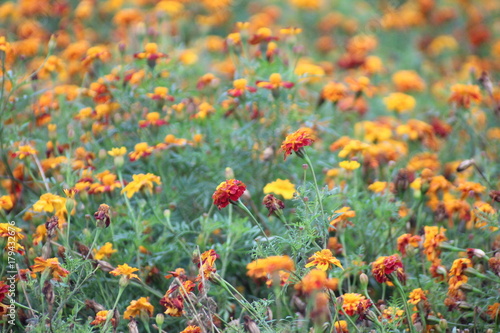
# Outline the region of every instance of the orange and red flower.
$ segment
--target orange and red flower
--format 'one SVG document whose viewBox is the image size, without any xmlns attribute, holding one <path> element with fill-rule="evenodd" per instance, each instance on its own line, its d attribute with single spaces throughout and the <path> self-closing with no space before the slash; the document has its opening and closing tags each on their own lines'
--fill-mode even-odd
<svg viewBox="0 0 500 333">
<path fill-rule="evenodd" d="M 389 256 L 385 256 L 379 257 L 376 261 L 372 263 L 372 273 L 374 277 L 379 283 L 383 283 L 391 280 L 390 275 L 395 272 L 398 280 L 402 282 L 406 282 L 406 276 L 404 272 L 404 268 L 400 258 L 398 255 L 393 255 Z"/>
<path fill-rule="evenodd" d="M 303 147 L 309 146 L 313 144 L 315 140 L 315 137 L 312 130 L 309 128 L 301 128 L 295 132 L 288 135 L 283 142 L 280 149 L 284 152 L 284 159 L 286 160 L 287 156 L 292 154 L 293 151 L 297 153 L 301 157 Z"/>
<path fill-rule="evenodd" d="M 242 182 L 238 180 L 234 179 L 229 179 L 219 184 L 212 197 L 215 205 L 217 205 L 218 209 L 221 209 L 225 207 L 230 203 L 235 203 L 242 196 L 246 189 L 246 185 Z"/>
</svg>

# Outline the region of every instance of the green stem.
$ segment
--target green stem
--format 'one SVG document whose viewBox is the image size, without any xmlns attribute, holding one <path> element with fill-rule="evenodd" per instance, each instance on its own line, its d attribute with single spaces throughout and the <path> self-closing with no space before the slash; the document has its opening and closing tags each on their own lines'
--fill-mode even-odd
<svg viewBox="0 0 500 333">
<path fill-rule="evenodd" d="M 237 206 L 246 212 L 251 218 L 261 231 L 262 233 L 265 237 L 268 242 L 270 242 L 269 238 L 260 224 L 254 216 L 249 210 L 241 201 L 239 198 L 237 202 L 236 201 L 236 206 Z"/>
<path fill-rule="evenodd" d="M 320 209 L 321 213 L 321 219 L 322 223 L 325 217 L 325 213 L 322 201 L 322 196 L 321 196 L 318 184 L 313 165 L 306 151 L 304 149 L 303 153 L 304 159 L 309 167 L 311 171 L 313 178 L 314 186 L 316 194 L 316 203 L 319 204 Z M 325 232 L 323 245 L 326 247 L 328 239 L 328 232 Z"/>
</svg>

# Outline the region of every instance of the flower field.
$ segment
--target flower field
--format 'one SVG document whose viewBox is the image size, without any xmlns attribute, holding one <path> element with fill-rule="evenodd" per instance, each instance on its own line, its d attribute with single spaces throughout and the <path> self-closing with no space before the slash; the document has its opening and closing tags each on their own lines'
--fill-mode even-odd
<svg viewBox="0 0 500 333">
<path fill-rule="evenodd" d="M 460 0 L 21 0 L 0 2 L 0 245 L 3 249 L 0 279 L 0 332 L 111 332 L 226 333 L 465 332 L 500 332 L 500 2 Z"/>
</svg>

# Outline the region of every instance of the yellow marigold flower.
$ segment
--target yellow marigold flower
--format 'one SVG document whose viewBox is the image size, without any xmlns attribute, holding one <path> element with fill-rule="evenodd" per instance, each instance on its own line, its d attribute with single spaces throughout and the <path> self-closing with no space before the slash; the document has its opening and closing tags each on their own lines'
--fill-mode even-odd
<svg viewBox="0 0 500 333">
<path fill-rule="evenodd" d="M 284 199 L 292 199 L 294 194 L 296 190 L 295 185 L 291 183 L 288 179 L 284 180 L 282 180 L 278 178 L 276 181 L 269 183 L 264 187 L 263 191 L 265 194 L 272 193 L 280 195 L 282 195 Z"/>
<path fill-rule="evenodd" d="M 33 210 L 36 212 L 41 212 L 43 211 L 51 213 L 51 212 L 66 211 L 66 199 L 62 197 L 49 193 L 47 193 L 42 195 L 38 201 L 33 205 Z"/>
<path fill-rule="evenodd" d="M 310 262 L 304 266 L 306 267 L 306 268 L 314 266 L 323 271 L 325 271 L 329 269 L 334 265 L 342 269 L 344 269 L 343 268 L 340 262 L 337 258 L 333 256 L 332 252 L 328 249 L 323 249 L 323 250 L 315 252 L 314 255 L 309 258 Z"/>
<path fill-rule="evenodd" d="M 445 234 L 446 228 L 441 228 L 437 226 L 424 226 L 424 245 L 423 243 L 424 251 L 425 255 L 426 253 L 427 258 L 430 262 L 434 262 L 437 258 L 438 260 L 441 251 L 438 245 L 447 240 Z"/>
<path fill-rule="evenodd" d="M 133 175 L 133 180 L 129 183 L 122 189 L 121 194 L 126 193 L 127 197 L 130 198 L 136 193 L 142 190 L 148 190 L 151 194 L 153 189 L 154 183 L 161 185 L 160 177 L 150 173 L 146 174 L 141 174 Z"/>
<path fill-rule="evenodd" d="M 35 155 L 39 152 L 38 151 L 30 146 L 28 145 L 21 145 L 16 152 L 11 155 L 16 158 L 23 159 L 28 156 Z"/>
<path fill-rule="evenodd" d="M 458 47 L 458 43 L 456 39 L 452 36 L 448 35 L 440 35 L 433 39 L 431 43 L 430 43 L 428 47 L 429 53 L 435 56 L 440 54 L 447 50 L 455 51 Z"/>
<path fill-rule="evenodd" d="M 411 246 L 415 248 L 418 247 L 421 240 L 421 237 L 417 235 L 412 235 L 408 233 L 405 234 L 401 235 L 397 240 L 397 245 L 398 251 L 402 253 L 403 257 L 404 255 L 405 257 L 408 246 Z"/>
<path fill-rule="evenodd" d="M 356 161 L 343 161 L 339 163 L 339 166 L 344 169 L 348 171 L 352 171 L 357 169 L 360 167 L 360 163 Z"/>
<path fill-rule="evenodd" d="M 417 288 L 410 292 L 409 297 L 408 303 L 415 305 L 422 301 L 426 301 L 427 300 L 426 293 L 427 295 L 427 291 L 422 290 L 421 288 Z"/>
<path fill-rule="evenodd" d="M 295 74 L 300 77 L 300 82 L 309 83 L 320 81 L 321 77 L 325 76 L 325 70 L 321 67 L 307 61 L 301 60 L 303 61 L 299 61 L 294 71 Z"/>
<path fill-rule="evenodd" d="M 62 268 L 57 258 L 50 258 L 46 259 L 38 257 L 34 260 L 36 264 L 31 266 L 33 272 L 35 273 L 40 272 L 44 272 L 45 270 L 49 270 L 53 278 L 59 281 L 63 277 L 67 276 L 70 272 L 66 269 Z"/>
<path fill-rule="evenodd" d="M 108 150 L 108 155 L 113 156 L 111 157 L 115 157 L 124 156 L 127 152 L 127 151 L 126 147 L 123 147 L 123 146 L 119 148 L 112 148 L 109 152 Z"/>
<path fill-rule="evenodd" d="M 368 190 L 369 190 L 376 193 L 380 193 L 384 191 L 388 186 L 388 184 L 387 182 L 383 182 L 377 181 L 368 186 Z"/>
<path fill-rule="evenodd" d="M 47 231 L 45 224 L 40 224 L 42 225 L 37 226 L 35 233 L 32 240 L 33 241 L 33 245 L 36 246 L 46 237 Z"/>
<path fill-rule="evenodd" d="M 16 238 L 14 239 L 20 240 L 24 239 L 25 236 L 21 233 L 22 229 L 12 225 L 8 223 L 0 223 L 0 237 L 2 237 L 6 238 L 10 236 Z M 14 234 L 11 233 L 14 232 Z"/>
<path fill-rule="evenodd" d="M 290 257 L 285 255 L 286 256 L 272 256 L 262 259 L 258 259 L 248 264 L 246 268 L 248 269 L 247 275 L 255 279 L 267 278 L 268 276 L 281 270 L 288 271 L 295 271 L 295 266 L 293 261 Z"/>
<path fill-rule="evenodd" d="M 426 87 L 424 80 L 420 77 L 416 71 L 410 70 L 401 70 L 393 74 L 392 80 L 395 85 L 397 90 L 401 92 L 414 91 L 423 91 Z"/>
<path fill-rule="evenodd" d="M 315 10 L 319 9 L 321 4 L 321 0 L 289 0 L 290 4 L 300 9 L 311 10 Z"/>
<path fill-rule="evenodd" d="M 280 29 L 280 33 L 284 35 L 296 35 L 302 33 L 302 29 L 301 28 L 291 27 L 287 27 L 289 28 L 284 28 Z"/>
<path fill-rule="evenodd" d="M 184 8 L 184 6 L 181 2 L 177 1 L 165 0 L 161 0 L 163 1 L 158 2 L 155 8 L 156 13 L 157 12 L 163 12 L 173 17 L 176 17 L 183 12 Z"/>
<path fill-rule="evenodd" d="M 128 279 L 136 278 L 140 280 L 139 276 L 134 273 L 134 272 L 139 271 L 139 269 L 131 267 L 127 264 L 126 263 L 122 265 L 118 265 L 118 267 L 109 273 L 115 276 L 124 276 Z"/>
<path fill-rule="evenodd" d="M 115 249 L 113 249 L 113 247 L 112 243 L 108 242 L 107 242 L 97 250 L 95 248 L 94 251 L 94 258 L 98 260 L 101 260 L 105 258 L 109 257 L 114 253 L 118 251 Z"/>
<path fill-rule="evenodd" d="M 135 300 L 131 301 L 124 314 L 124 318 L 126 319 L 130 319 L 141 315 L 141 313 L 144 313 L 150 317 L 152 317 L 154 312 L 154 308 L 149 301 L 149 299 L 150 298 L 142 297 L 137 300 Z"/>
<path fill-rule="evenodd" d="M 389 111 L 395 111 L 400 113 L 410 111 L 414 109 L 416 104 L 415 98 L 409 95 L 402 93 L 392 93 L 387 97 L 383 99 L 383 101 Z"/>
<path fill-rule="evenodd" d="M 338 156 L 342 158 L 346 158 L 348 156 L 353 156 L 359 152 L 362 152 L 369 148 L 369 145 L 358 140 L 350 140 L 342 149 L 339 153 Z"/>
<path fill-rule="evenodd" d="M 5 195 L 0 197 L 0 208 L 4 210 L 9 210 L 13 208 L 14 204 L 10 195 Z"/>
<path fill-rule="evenodd" d="M 479 103 L 481 100 L 480 86 L 476 85 L 455 84 L 451 88 L 452 93 L 449 99 L 449 102 L 454 103 L 460 107 L 469 108 L 471 103 L 472 102 Z"/>
<path fill-rule="evenodd" d="M 342 308 L 348 316 L 352 316 L 356 314 L 364 314 L 370 307 L 372 305 L 370 300 L 360 294 L 356 293 L 346 293 L 341 296 L 343 301 L 342 304 Z"/>
<path fill-rule="evenodd" d="M 403 317 L 404 313 L 404 311 L 396 307 L 388 307 L 382 311 L 382 315 L 381 319 L 383 319 L 390 323 L 399 320 Z"/>
</svg>

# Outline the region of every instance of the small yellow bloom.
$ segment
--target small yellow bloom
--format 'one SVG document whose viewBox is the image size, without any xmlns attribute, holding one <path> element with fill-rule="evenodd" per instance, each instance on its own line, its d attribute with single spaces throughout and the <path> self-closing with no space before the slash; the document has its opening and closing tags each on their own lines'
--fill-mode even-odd
<svg viewBox="0 0 500 333">
<path fill-rule="evenodd" d="M 99 250 L 94 249 L 94 255 L 95 259 L 100 260 L 104 259 L 105 258 L 109 257 L 118 250 L 114 249 L 112 243 L 108 242 L 103 245 L 103 246 L 99 248 Z"/>
<path fill-rule="evenodd" d="M 108 150 L 108 155 L 115 157 L 122 156 L 124 156 L 127 152 L 127 151 L 126 147 L 123 147 L 123 146 L 119 148 L 112 148 L 109 152 Z"/>
<path fill-rule="evenodd" d="M 352 171 L 357 169 L 360 167 L 360 163 L 356 161 L 343 161 L 339 163 L 339 166 L 344 169 L 348 171 Z"/>
<path fill-rule="evenodd" d="M 315 254 L 308 259 L 312 261 L 305 265 L 306 268 L 314 266 L 323 271 L 327 271 L 329 269 L 334 265 L 343 269 L 343 268 L 340 262 L 337 258 L 333 256 L 332 252 L 328 249 L 323 249 L 323 250 L 313 253 Z"/>
<path fill-rule="evenodd" d="M 263 190 L 265 194 L 272 193 L 283 196 L 284 199 L 291 199 L 293 198 L 293 194 L 296 192 L 295 185 L 291 183 L 288 179 L 284 180 L 280 179 L 277 179 L 276 181 L 269 183 L 265 186 Z"/>
<path fill-rule="evenodd" d="M 139 269 L 131 267 L 127 264 L 126 263 L 122 265 L 118 265 L 118 267 L 109 273 L 115 276 L 120 276 L 118 275 L 124 276 L 128 279 L 136 278 L 140 280 L 139 276 L 134 273 L 134 272 L 139 271 Z"/>
<path fill-rule="evenodd" d="M 383 101 L 389 111 L 393 110 L 399 112 L 399 113 L 411 111 L 415 108 L 416 102 L 415 98 L 409 95 L 402 93 L 392 93 L 387 97 L 383 99 Z"/>
</svg>

